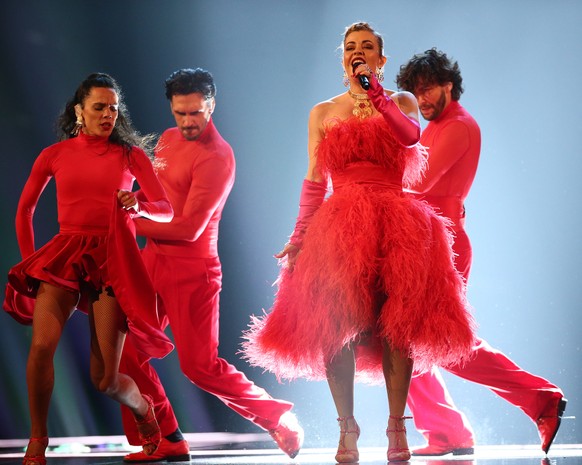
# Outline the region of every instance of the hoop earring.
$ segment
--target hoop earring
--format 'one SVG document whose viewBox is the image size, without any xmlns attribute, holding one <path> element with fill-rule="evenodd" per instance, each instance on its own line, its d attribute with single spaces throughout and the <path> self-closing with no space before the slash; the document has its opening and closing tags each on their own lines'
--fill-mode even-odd
<svg viewBox="0 0 582 465">
<path fill-rule="evenodd" d="M 348 76 L 347 75 L 346 71 L 344 69 L 343 78 L 343 85 L 348 88 L 349 86 L 350 88 L 350 81 Z"/>
</svg>

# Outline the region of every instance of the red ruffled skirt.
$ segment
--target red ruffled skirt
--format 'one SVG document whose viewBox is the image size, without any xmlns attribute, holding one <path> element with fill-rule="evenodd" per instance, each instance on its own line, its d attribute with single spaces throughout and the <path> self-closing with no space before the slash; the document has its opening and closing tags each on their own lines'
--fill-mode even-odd
<svg viewBox="0 0 582 465">
<path fill-rule="evenodd" d="M 127 318 L 130 338 L 134 340 L 142 362 L 152 357 L 161 358 L 170 353 L 174 346 L 163 331 L 158 317 L 155 292 L 141 258 L 136 241 L 133 223 L 127 212 L 118 206 L 115 198 L 109 230 L 88 233 L 84 230 L 61 232 L 34 253 L 9 270 L 3 308 L 21 324 L 32 324 L 35 297 L 41 280 L 72 292 L 78 292 L 81 297 L 76 307 L 87 314 L 90 305 L 102 288 L 110 286 Z"/>
<path fill-rule="evenodd" d="M 243 354 L 250 363 L 275 373 L 278 378 L 294 379 L 299 377 L 316 380 L 325 379 L 325 364 L 347 344 L 352 344 L 356 352 L 358 381 L 383 382 L 382 367 L 382 340 L 388 340 L 392 348 L 406 351 L 414 361 L 416 370 L 425 370 L 434 365 L 445 366 L 460 363 L 470 354 L 474 339 L 474 324 L 465 297 L 465 284 L 453 265 L 452 240 L 444 219 L 436 215 L 429 205 L 397 190 L 354 183 L 348 183 L 328 198 L 315 214 L 308 228 L 293 271 L 283 267 L 279 277 L 277 294 L 271 311 L 261 317 L 253 317 L 250 328 L 244 335 Z"/>
<path fill-rule="evenodd" d="M 72 292 L 79 292 L 81 296 L 78 306 L 82 311 L 87 312 L 87 305 L 91 298 L 89 294 L 94 293 L 104 285 L 110 285 L 106 269 L 107 231 L 101 234 L 60 233 L 29 257 L 13 267 L 9 272 L 8 277 L 9 284 L 15 292 L 31 298 L 35 298 L 40 282 L 45 282 Z M 8 310 L 17 320 L 25 324 L 32 324 L 32 309 L 25 307 L 17 306 Z"/>
</svg>

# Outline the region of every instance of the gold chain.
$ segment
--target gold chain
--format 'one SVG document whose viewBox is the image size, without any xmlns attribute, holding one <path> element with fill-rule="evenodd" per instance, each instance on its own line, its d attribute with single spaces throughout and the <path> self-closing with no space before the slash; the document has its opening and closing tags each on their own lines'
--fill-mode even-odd
<svg viewBox="0 0 582 465">
<path fill-rule="evenodd" d="M 370 99 L 367 94 L 357 94 L 348 89 L 348 93 L 354 100 L 354 107 L 352 111 L 353 115 L 358 118 L 363 119 L 372 115 L 373 111 L 371 104 Z"/>
</svg>

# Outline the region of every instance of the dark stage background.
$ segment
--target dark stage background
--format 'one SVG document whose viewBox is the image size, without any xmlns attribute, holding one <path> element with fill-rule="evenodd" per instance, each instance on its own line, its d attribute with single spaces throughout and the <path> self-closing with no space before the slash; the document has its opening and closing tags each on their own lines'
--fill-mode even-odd
<svg viewBox="0 0 582 465">
<path fill-rule="evenodd" d="M 111 73 L 122 85 L 135 125 L 143 132 L 160 132 L 173 123 L 163 92 L 163 80 L 176 68 L 201 66 L 213 71 L 218 87 L 215 123 L 234 148 L 238 163 L 237 182 L 225 210 L 219 245 L 225 273 L 221 312 L 221 354 L 275 395 L 292 400 L 307 431 L 307 446 L 334 446 L 337 436 L 334 408 L 325 383 L 278 384 L 273 376 L 247 366 L 237 355 L 241 334 L 251 315 L 271 306 L 277 269 L 273 254 L 283 245 L 295 221 L 300 184 L 307 166 L 306 144 L 308 111 L 315 103 L 344 91 L 338 46 L 344 26 L 358 20 L 370 21 L 385 37 L 388 61 L 385 86 L 392 87 L 399 66 L 413 54 L 437 46 L 459 61 L 467 90 L 460 100 L 481 125 L 483 144 L 480 168 L 467 206 L 469 231 L 474 247 L 474 264 L 469 293 L 483 337 L 525 368 L 560 385 L 570 401 L 567 414 L 581 416 L 581 289 L 580 174 L 582 166 L 580 143 L 582 88 L 582 4 L 577 0 L 491 0 L 416 0 L 351 2 L 336 0 L 191 0 L 52 1 L 6 0 L 0 1 L 0 128 L 1 268 L 4 283 L 7 270 L 20 259 L 13 226 L 19 194 L 38 151 L 55 141 L 53 120 L 83 77 L 96 70 Z M 122 434 L 117 404 L 93 390 L 88 378 L 88 334 L 86 316 L 79 314 L 71 319 L 56 356 L 56 384 L 50 415 L 51 436 Z M 537 430 L 526 416 L 484 388 L 446 375 L 455 400 L 470 418 L 480 444 L 536 444 Z M 31 331 L 0 312 L 0 438 L 27 438 L 29 426 L 24 369 Z M 184 431 L 258 431 L 212 397 L 192 386 L 181 374 L 174 354 L 157 364 Z M 356 415 L 364 420 L 362 446 L 384 444 L 386 401 L 383 387 L 358 386 Z M 36 212 L 37 245 L 42 244 L 57 231 L 52 182 Z M 564 420 L 558 442 L 581 443 L 582 435 L 574 419 Z M 421 437 L 411 432 L 412 442 L 421 443 Z"/>
</svg>

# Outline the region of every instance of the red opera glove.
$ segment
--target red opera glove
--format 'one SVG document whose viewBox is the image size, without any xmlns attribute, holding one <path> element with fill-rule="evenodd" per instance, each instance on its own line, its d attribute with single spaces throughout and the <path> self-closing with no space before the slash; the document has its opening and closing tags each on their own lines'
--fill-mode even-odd
<svg viewBox="0 0 582 465">
<path fill-rule="evenodd" d="M 322 204 L 327 190 L 325 182 L 316 182 L 305 179 L 303 182 L 300 198 L 299 207 L 300 205 L 299 212 L 294 230 L 290 238 L 289 243 L 299 248 L 302 246 L 304 234 L 315 212 Z"/>
<path fill-rule="evenodd" d="M 374 106 L 382 115 L 391 128 L 398 141 L 405 146 L 411 146 L 416 144 L 420 139 L 420 126 L 418 122 L 410 118 L 401 111 L 398 106 L 390 97 L 386 95 L 383 88 L 376 78 L 375 74 L 371 74 L 370 79 L 370 87 L 367 92 Z"/>
</svg>

